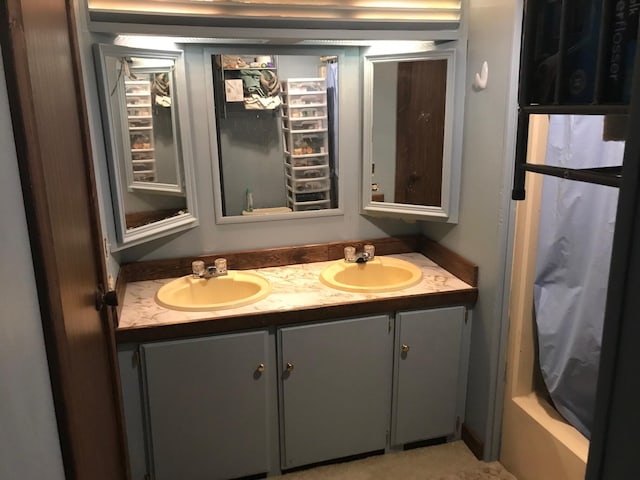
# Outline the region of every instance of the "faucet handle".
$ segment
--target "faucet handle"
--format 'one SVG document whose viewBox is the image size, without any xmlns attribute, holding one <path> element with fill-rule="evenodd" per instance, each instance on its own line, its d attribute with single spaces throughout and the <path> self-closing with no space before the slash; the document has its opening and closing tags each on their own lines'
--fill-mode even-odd
<svg viewBox="0 0 640 480">
<path fill-rule="evenodd" d="M 368 260 L 369 260 L 373 259 L 375 255 L 375 249 L 374 245 L 370 244 L 366 244 L 363 248 L 365 254 L 367 254 L 368 258 L 367 256 Z"/>
<path fill-rule="evenodd" d="M 217 275 L 226 275 L 227 273 L 227 260 L 224 258 L 219 258 L 214 260 L 215 270 Z"/>
<path fill-rule="evenodd" d="M 197 260 L 192 262 L 192 272 L 194 277 L 201 278 L 204 276 L 205 272 L 205 265 L 204 261 L 200 260 Z"/>
<path fill-rule="evenodd" d="M 356 260 L 356 251 L 355 247 L 351 246 L 346 246 L 348 247 L 344 247 L 344 260 L 347 262 L 355 262 Z"/>
</svg>

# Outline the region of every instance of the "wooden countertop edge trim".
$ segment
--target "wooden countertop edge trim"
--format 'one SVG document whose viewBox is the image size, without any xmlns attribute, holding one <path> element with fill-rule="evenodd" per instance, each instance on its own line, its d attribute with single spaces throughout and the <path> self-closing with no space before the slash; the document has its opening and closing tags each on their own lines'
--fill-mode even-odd
<svg viewBox="0 0 640 480">
<path fill-rule="evenodd" d="M 478 287 L 478 266 L 460 255 L 450 250 L 436 242 L 426 237 L 421 237 L 421 243 L 419 252 L 465 282 L 474 287 Z"/>
<path fill-rule="evenodd" d="M 234 316 L 164 325 L 157 325 L 116 330 L 117 344 L 145 342 L 228 332 L 327 320 L 337 320 L 341 318 L 384 313 L 411 309 L 441 307 L 460 305 L 473 306 L 477 300 L 478 292 L 477 288 L 463 290 L 370 300 L 360 302 L 282 311 L 267 312 Z"/>
<path fill-rule="evenodd" d="M 179 277 L 191 273 L 191 262 L 198 258 L 209 264 L 219 257 L 227 258 L 229 268 L 240 270 L 270 267 L 335 260 L 343 257 L 344 246 L 354 246 L 360 250 L 365 243 L 375 244 L 377 254 L 383 255 L 419 252 L 426 256 L 470 285 L 477 286 L 478 269 L 476 265 L 432 240 L 420 235 L 407 235 L 374 239 L 342 241 L 319 244 L 235 252 L 224 252 L 197 256 L 127 263 L 122 265 L 118 277 L 118 293 L 125 288 L 127 282 Z"/>
</svg>

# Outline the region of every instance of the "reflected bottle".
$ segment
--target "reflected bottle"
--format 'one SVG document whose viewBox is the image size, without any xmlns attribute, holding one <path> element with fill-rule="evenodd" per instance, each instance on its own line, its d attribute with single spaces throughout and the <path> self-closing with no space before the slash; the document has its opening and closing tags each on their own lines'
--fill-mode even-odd
<svg viewBox="0 0 640 480">
<path fill-rule="evenodd" d="M 246 211 L 248 212 L 252 212 L 253 210 L 253 199 L 252 192 L 250 188 L 247 188 L 246 193 Z"/>
</svg>

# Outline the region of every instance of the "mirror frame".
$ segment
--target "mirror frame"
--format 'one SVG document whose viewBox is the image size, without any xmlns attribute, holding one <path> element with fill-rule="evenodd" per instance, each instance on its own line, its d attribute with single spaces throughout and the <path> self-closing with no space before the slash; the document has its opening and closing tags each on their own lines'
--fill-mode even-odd
<svg viewBox="0 0 640 480">
<path fill-rule="evenodd" d="M 118 244 L 112 251 L 116 251 L 193 227 L 198 225 L 196 197 L 190 134 L 191 130 L 188 111 L 184 59 L 183 50 L 157 50 L 136 48 L 107 44 L 94 44 L 95 61 L 98 79 L 104 138 L 109 170 L 111 195 L 114 212 L 114 221 Z M 108 93 L 107 71 L 105 56 L 128 56 L 155 59 L 166 59 L 174 61 L 172 101 L 176 108 L 173 117 L 174 137 L 176 141 L 177 167 L 183 171 L 177 177 L 181 185 L 169 186 L 162 184 L 157 187 L 145 185 L 141 188 L 137 182 L 133 185 L 123 185 L 122 178 L 126 178 L 129 184 L 129 171 L 123 172 L 125 160 L 120 154 L 124 140 L 120 137 L 125 133 L 124 122 L 122 128 L 116 127 L 115 116 L 122 112 L 113 112 L 107 97 Z M 167 218 L 135 228 L 127 228 L 125 215 L 124 194 L 126 190 L 164 193 L 168 195 L 185 194 L 187 214 Z"/>
<path fill-rule="evenodd" d="M 277 214 L 225 216 L 222 210 L 221 168 L 218 154 L 217 125 L 215 113 L 215 102 L 213 88 L 213 73 L 210 67 L 212 55 L 229 54 L 252 54 L 259 53 L 267 55 L 329 55 L 338 57 L 338 64 L 345 61 L 345 49 L 332 45 L 310 46 L 303 46 L 252 44 L 245 44 L 231 45 L 226 44 L 217 46 L 208 46 L 204 48 L 205 79 L 206 85 L 209 125 L 210 152 L 212 166 L 215 224 L 221 224 L 249 223 L 267 221 L 291 220 L 305 218 L 313 218 L 344 215 L 344 182 L 343 175 L 339 174 L 337 183 L 338 195 L 338 208 L 331 209 L 307 211 L 297 211 Z M 338 171 L 341 159 L 345 158 L 339 137 L 344 133 L 343 126 L 343 95 L 339 95 L 338 112 Z M 345 74 L 340 74 L 338 79 L 339 85 L 339 92 L 345 92 L 346 83 Z M 283 154 L 283 185 L 284 183 L 284 152 Z"/>
<path fill-rule="evenodd" d="M 406 53 L 365 53 L 363 71 L 363 121 L 362 214 L 374 216 L 402 217 L 417 220 L 431 220 L 457 224 L 460 184 L 460 176 L 462 149 L 462 135 L 464 96 L 464 84 L 460 81 L 464 75 L 464 66 L 460 61 L 465 58 L 458 41 L 434 44 L 428 50 Z M 374 68 L 376 64 L 391 62 L 428 60 L 431 59 L 447 59 L 447 85 L 445 103 L 445 123 L 443 143 L 443 161 L 441 206 L 432 206 L 373 201 L 371 192 L 373 161 L 373 130 Z"/>
</svg>

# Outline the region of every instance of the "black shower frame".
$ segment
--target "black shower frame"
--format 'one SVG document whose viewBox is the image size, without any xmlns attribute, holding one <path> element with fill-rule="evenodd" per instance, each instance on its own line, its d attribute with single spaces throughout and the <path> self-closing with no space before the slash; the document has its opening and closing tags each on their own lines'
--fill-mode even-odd
<svg viewBox="0 0 640 480">
<path fill-rule="evenodd" d="M 535 71 L 536 26 L 543 1 L 537 0 L 528 0 L 525 5 L 523 20 L 518 99 L 518 118 L 512 200 L 525 200 L 525 182 L 526 172 L 538 173 L 573 180 L 620 188 L 622 175 L 622 165 L 613 167 L 578 169 L 526 163 L 530 116 L 544 114 L 591 115 L 629 115 L 629 105 L 625 103 L 603 103 L 604 93 L 603 71 L 606 67 L 609 26 L 611 22 L 610 11 L 617 0 L 602 0 L 598 43 L 595 80 L 594 92 L 592 102 L 585 104 L 573 104 L 563 102 L 562 94 L 563 68 L 568 47 L 566 40 L 567 36 L 568 7 L 570 0 L 563 0 L 560 14 L 558 38 L 557 69 L 553 99 L 550 103 L 532 103 Z"/>
</svg>

